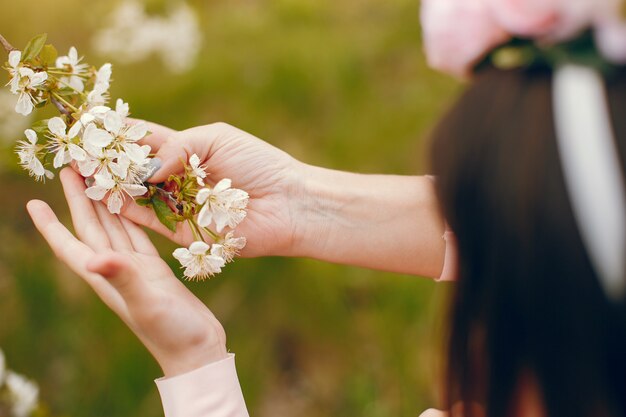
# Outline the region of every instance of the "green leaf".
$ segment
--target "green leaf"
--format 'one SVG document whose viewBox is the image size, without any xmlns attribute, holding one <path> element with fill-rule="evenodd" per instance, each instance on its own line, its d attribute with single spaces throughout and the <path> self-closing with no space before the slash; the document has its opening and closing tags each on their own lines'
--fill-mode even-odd
<svg viewBox="0 0 626 417">
<path fill-rule="evenodd" d="M 40 57 L 43 63 L 48 66 L 54 66 L 57 58 L 58 57 L 58 53 L 56 49 L 53 45 L 49 44 L 46 44 L 42 49 L 40 55 Z"/>
<path fill-rule="evenodd" d="M 45 120 L 40 120 L 34 123 L 31 127 L 32 130 L 39 134 L 43 134 L 47 132 L 48 130 L 48 120 L 50 119 L 43 119 Z"/>
<path fill-rule="evenodd" d="M 140 206 L 152 206 L 152 200 L 148 198 L 138 198 L 134 201 Z"/>
<path fill-rule="evenodd" d="M 170 208 L 158 195 L 154 195 L 151 199 L 152 206 L 157 217 L 160 222 L 170 230 L 173 232 L 176 232 L 177 223 L 174 217 L 174 214 Z"/>
<path fill-rule="evenodd" d="M 47 34 L 45 33 L 36 36 L 28 42 L 23 52 L 22 56 L 22 60 L 25 61 L 30 60 L 36 57 L 41 51 L 44 46 L 47 39 Z"/>
</svg>

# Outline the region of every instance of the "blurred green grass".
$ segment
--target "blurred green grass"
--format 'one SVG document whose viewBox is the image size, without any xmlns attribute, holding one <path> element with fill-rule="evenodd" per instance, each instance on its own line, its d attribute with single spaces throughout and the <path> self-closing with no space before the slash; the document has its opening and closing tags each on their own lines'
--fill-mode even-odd
<svg viewBox="0 0 626 417">
<path fill-rule="evenodd" d="M 456 84 L 426 68 L 421 50 L 417 2 L 413 0 L 274 0 L 190 1 L 200 14 L 204 42 L 200 59 L 190 72 L 173 76 L 155 59 L 130 65 L 114 60 L 113 96 L 129 101 L 134 115 L 180 129 L 216 121 L 227 121 L 280 147 L 306 162 L 344 170 L 378 173 L 417 174 L 427 173 L 427 133 L 458 89 Z M 436 377 L 441 356 L 440 337 L 446 288 L 423 279 L 326 264 L 310 260 L 270 258 L 238 261 L 215 280 L 188 286 L 211 308 L 226 327 L 229 348 L 237 354 L 239 375 L 252 416 L 414 416 L 437 401 Z M 38 185 L 16 169 L 16 159 L 7 151 L 1 160 L 0 181 L 3 198 L 0 210 L 0 341 L 11 366 L 39 382 L 42 398 L 56 416 L 157 416 L 162 414 L 153 380 L 161 375 L 158 367 L 122 323 L 107 310 L 77 277 L 57 262 L 33 228 L 23 208 L 27 199 L 40 198 L 49 201 L 65 221 L 69 220 L 58 181 Z M 0 33 L 19 46 L 35 34 L 44 31 L 61 52 L 73 45 L 94 65 L 107 60 L 91 50 L 90 36 L 102 25 L 102 17 L 116 2 L 83 2 L 76 0 L 17 2 L 1 0 Z M 174 245 L 156 237 L 160 251 L 168 260 Z M 20 138 L 2 138 L 4 142 Z"/>
</svg>

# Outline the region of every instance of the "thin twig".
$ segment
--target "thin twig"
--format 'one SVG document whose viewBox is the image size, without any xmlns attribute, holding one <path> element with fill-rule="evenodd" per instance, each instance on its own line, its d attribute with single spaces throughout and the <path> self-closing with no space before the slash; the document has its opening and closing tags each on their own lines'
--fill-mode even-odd
<svg viewBox="0 0 626 417">
<path fill-rule="evenodd" d="M 54 104 L 61 113 L 66 115 L 71 116 L 71 112 L 67 109 L 66 109 L 64 105 L 60 102 L 53 96 L 50 97 L 52 103 Z"/>
<path fill-rule="evenodd" d="M 7 53 L 17 49 L 18 48 L 13 47 L 1 34 L 0 37 L 0 42 Z"/>
</svg>

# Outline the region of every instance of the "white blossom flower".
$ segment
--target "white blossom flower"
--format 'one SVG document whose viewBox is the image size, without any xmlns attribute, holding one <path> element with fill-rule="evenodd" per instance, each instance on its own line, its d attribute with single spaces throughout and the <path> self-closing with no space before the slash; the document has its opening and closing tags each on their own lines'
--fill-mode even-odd
<svg viewBox="0 0 626 417">
<path fill-rule="evenodd" d="M 95 181 L 93 185 L 85 190 L 86 195 L 92 200 L 101 201 L 108 193 L 107 206 L 110 213 L 115 214 L 119 214 L 126 194 L 132 197 L 141 196 L 147 192 L 147 188 L 142 185 L 129 183 L 122 180 L 116 179 L 107 173 L 101 173 L 94 176 Z"/>
<path fill-rule="evenodd" d="M 84 161 L 79 161 L 78 164 L 79 171 L 83 177 L 89 177 L 100 172 L 108 170 L 119 178 L 123 180 L 127 179 L 130 165 L 130 160 L 123 154 L 111 149 L 94 149 L 93 152 L 89 152 Z"/>
<path fill-rule="evenodd" d="M 48 75 L 45 71 L 35 72 L 32 69 L 24 67 L 19 67 L 16 76 L 18 80 L 16 83 L 13 79 L 11 82 L 11 91 L 15 94 L 19 95 L 15 108 L 16 112 L 25 116 L 29 115 L 32 111 L 36 103 L 33 94 L 36 94 L 36 89 L 46 82 Z"/>
<path fill-rule="evenodd" d="M 76 91 L 83 92 L 84 88 L 83 76 L 86 75 L 88 65 L 79 63 L 83 59 L 78 56 L 76 48 L 72 46 L 69 51 L 68 55 L 59 57 L 56 60 L 56 67 L 68 70 L 71 74 L 69 76 L 60 78 L 61 82 L 65 83 Z"/>
<path fill-rule="evenodd" d="M 223 249 L 222 245 L 214 244 L 211 246 L 202 241 L 195 241 L 188 248 L 179 248 L 174 251 L 173 255 L 181 264 L 184 269 L 184 276 L 191 280 L 203 280 L 221 272 L 221 268 L 225 266 L 226 261 L 220 256 Z"/>
<path fill-rule="evenodd" d="M 6 376 L 6 386 L 8 389 L 12 404 L 12 412 L 14 417 L 29 417 L 36 407 L 38 402 L 39 389 L 35 384 L 19 374 L 9 371 Z"/>
<path fill-rule="evenodd" d="M 246 216 L 246 209 L 249 198 L 248 193 L 242 190 L 231 188 L 231 179 L 223 179 L 213 188 L 204 188 L 199 191 L 196 197 L 196 203 L 203 205 L 198 215 L 198 224 L 203 227 L 207 227 L 214 221 L 217 231 L 221 232 L 225 226 L 232 228 L 236 227 Z"/>
<path fill-rule="evenodd" d="M 197 178 L 197 183 L 201 186 L 205 186 L 204 179 L 207 175 L 207 174 L 203 166 L 200 165 L 200 160 L 198 156 L 194 153 L 189 159 L 189 164 L 192 170 L 193 175 Z"/>
<path fill-rule="evenodd" d="M 83 127 L 78 121 L 66 133 L 67 127 L 64 121 L 59 117 L 53 117 L 48 122 L 48 128 L 51 134 L 50 138 L 54 141 L 51 146 L 51 151 L 56 153 L 53 163 L 54 168 L 59 168 L 65 164 L 73 160 L 78 161 L 84 161 L 86 158 L 86 152 L 73 141 Z"/>
<path fill-rule="evenodd" d="M 244 248 L 247 242 L 246 237 L 234 237 L 234 231 L 229 231 L 224 238 L 222 243 L 222 256 L 226 262 L 230 262 L 238 255 L 240 250 Z"/>
<path fill-rule="evenodd" d="M 37 143 L 38 139 L 36 132 L 31 129 L 27 129 L 24 133 L 28 141 L 18 141 L 16 152 L 20 160 L 20 165 L 25 169 L 29 171 L 29 175 L 33 176 L 38 181 L 43 179 L 46 177 L 51 179 L 55 176 L 50 171 L 45 169 L 42 163 L 38 158 L 38 154 L 42 147 Z"/>
<path fill-rule="evenodd" d="M 142 165 L 146 163 L 146 158 L 150 151 L 150 147 L 146 145 L 140 147 L 136 142 L 146 136 L 148 129 L 146 122 L 139 122 L 130 126 L 125 124 L 119 114 L 115 111 L 110 111 L 105 115 L 104 122 L 104 127 L 115 139 L 116 143 L 122 147 L 132 162 Z"/>
</svg>

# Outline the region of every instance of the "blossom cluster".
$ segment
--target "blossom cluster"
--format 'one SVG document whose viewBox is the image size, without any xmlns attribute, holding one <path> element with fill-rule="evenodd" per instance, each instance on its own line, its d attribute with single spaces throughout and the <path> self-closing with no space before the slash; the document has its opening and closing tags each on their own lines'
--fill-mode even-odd
<svg viewBox="0 0 626 417">
<path fill-rule="evenodd" d="M 174 251 L 173 255 L 185 269 L 184 274 L 186 278 L 194 280 L 206 278 L 220 272 L 226 263 L 231 262 L 238 253 L 246 245 L 246 239 L 242 237 L 235 237 L 234 230 L 245 217 L 249 196 L 245 191 L 231 187 L 231 179 L 223 179 L 212 187 L 207 186 L 205 182 L 207 175 L 205 169 L 201 166 L 199 157 L 195 154 L 190 157 L 184 176 L 180 177 L 175 176 L 171 177 L 167 188 L 172 188 L 178 197 L 175 205 L 179 216 L 189 218 L 189 225 L 196 240 L 187 248 L 179 248 Z M 211 245 L 207 244 L 203 237 L 206 233 L 216 242 Z M 223 236 L 218 235 L 227 228 L 228 232 Z M 209 227 L 214 226 L 215 232 Z"/>
<path fill-rule="evenodd" d="M 194 10 L 184 2 L 178 2 L 174 5 L 163 15 L 152 15 L 147 13 L 143 3 L 135 0 L 127 0 L 120 3 L 106 20 L 108 25 L 95 34 L 93 41 L 94 48 L 99 52 L 106 55 L 113 55 L 125 62 L 137 62 L 147 58 L 152 55 L 158 55 L 166 68 L 175 73 L 181 73 L 190 69 L 194 63 L 200 51 L 201 41 L 201 33 L 199 23 Z"/>
<path fill-rule="evenodd" d="M 52 171 L 70 163 L 86 180 L 86 196 L 95 201 L 105 201 L 110 214 L 119 214 L 127 198 L 143 197 L 137 202 L 153 209 L 158 219 L 172 231 L 176 231 L 178 223 L 186 223 L 192 230 L 195 241 L 189 248 L 180 248 L 174 254 L 185 269 L 184 276 L 189 279 L 202 280 L 219 272 L 245 244 L 245 237 L 234 238 L 233 230 L 246 216 L 248 193 L 232 187 L 230 179 L 223 179 L 212 187 L 206 185 L 207 175 L 197 156 L 193 155 L 186 165 L 184 174 L 171 176 L 166 183 L 155 185 L 146 182 L 158 167 L 151 157 L 151 147 L 141 142 L 149 134 L 146 122 L 129 121 L 129 104 L 118 98 L 113 109 L 109 104 L 109 90 L 113 66 L 108 63 L 96 69 L 83 62 L 75 47 L 71 47 L 67 55 L 58 57 L 53 45 L 45 45 L 45 34 L 30 41 L 23 52 L 10 48 L 6 69 L 11 77 L 7 85 L 16 97 L 15 112 L 28 116 L 37 107 L 53 104 L 61 112 L 59 116 L 37 122 L 24 132 L 26 138 L 18 142 L 17 149 L 20 165 L 39 181 L 55 177 Z M 207 236 L 212 242 L 212 246 L 205 242 Z"/>
<path fill-rule="evenodd" d="M 583 31 L 593 29 L 597 47 L 603 58 L 612 63 L 620 65 L 626 64 L 626 20 L 623 12 L 624 4 L 623 0 L 477 0 L 468 1 L 447 0 L 423 0 L 422 5 L 422 23 L 426 53 L 430 65 L 439 70 L 461 77 L 467 77 L 474 66 L 492 50 L 514 38 L 534 39 L 544 46 L 573 39 Z"/>
<path fill-rule="evenodd" d="M 0 415 L 12 417 L 26 417 L 31 415 L 38 405 L 39 388 L 33 383 L 23 376 L 10 370 L 6 366 L 5 356 L 0 349 Z"/>
</svg>

